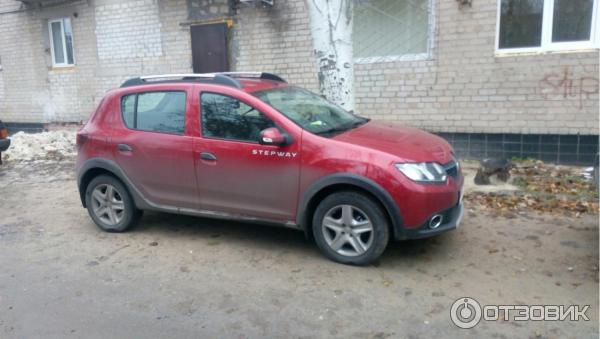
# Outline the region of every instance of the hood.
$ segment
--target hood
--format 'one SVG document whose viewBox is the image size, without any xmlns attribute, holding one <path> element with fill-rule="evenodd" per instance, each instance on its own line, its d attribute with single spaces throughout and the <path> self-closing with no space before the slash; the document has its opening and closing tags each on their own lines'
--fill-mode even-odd
<svg viewBox="0 0 600 339">
<path fill-rule="evenodd" d="M 411 162 L 426 162 L 433 161 L 442 164 L 448 163 L 452 158 L 452 147 L 442 138 L 419 129 L 390 123 L 378 122 L 371 121 L 361 126 L 338 135 L 333 138 L 335 140 L 381 151 L 401 158 L 401 160 Z"/>
</svg>

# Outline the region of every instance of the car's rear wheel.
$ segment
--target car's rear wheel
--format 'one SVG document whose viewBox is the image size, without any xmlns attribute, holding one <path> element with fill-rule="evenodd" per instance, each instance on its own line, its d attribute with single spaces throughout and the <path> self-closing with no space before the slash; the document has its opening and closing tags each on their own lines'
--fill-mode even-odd
<svg viewBox="0 0 600 339">
<path fill-rule="evenodd" d="M 313 234 L 316 242 L 321 251 L 330 259 L 345 264 L 366 265 L 377 259 L 383 252 L 388 244 L 389 236 L 389 229 L 387 219 L 383 210 L 380 205 L 367 196 L 357 192 L 339 192 L 326 197 L 318 206 L 313 217 Z"/>
<path fill-rule="evenodd" d="M 112 176 L 104 175 L 97 176 L 88 184 L 85 195 L 88 212 L 93 220 L 100 229 L 110 232 L 123 232 L 134 226 L 141 216 L 142 212 L 135 207 L 133 200 L 129 193 L 121 182 Z"/>
</svg>

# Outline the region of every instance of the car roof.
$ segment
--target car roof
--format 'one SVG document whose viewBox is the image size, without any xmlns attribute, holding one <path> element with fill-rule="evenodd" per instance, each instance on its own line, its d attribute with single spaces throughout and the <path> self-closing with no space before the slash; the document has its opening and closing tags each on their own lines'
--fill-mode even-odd
<svg viewBox="0 0 600 339">
<path fill-rule="evenodd" d="M 203 83 L 233 87 L 249 93 L 258 91 L 287 86 L 286 80 L 275 74 L 260 72 L 224 72 L 222 73 L 206 73 L 174 74 L 150 75 L 131 78 L 125 81 L 120 87 L 123 88 L 155 84 L 190 83 Z"/>
<path fill-rule="evenodd" d="M 270 80 L 258 79 L 240 79 L 239 81 L 243 87 L 241 89 L 249 93 L 277 88 L 285 87 L 290 86 L 286 82 L 282 82 Z"/>
</svg>

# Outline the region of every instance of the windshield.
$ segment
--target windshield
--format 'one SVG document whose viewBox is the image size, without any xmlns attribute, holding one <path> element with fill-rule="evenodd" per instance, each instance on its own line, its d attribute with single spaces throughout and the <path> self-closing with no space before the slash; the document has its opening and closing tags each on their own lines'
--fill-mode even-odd
<svg viewBox="0 0 600 339">
<path fill-rule="evenodd" d="M 340 133 L 356 127 L 366 123 L 369 119 L 359 117 L 330 102 L 318 95 L 306 90 L 295 87 L 283 87 L 252 93 L 254 95 L 280 112 L 285 115 L 306 130 L 316 134 L 331 134 Z"/>
</svg>

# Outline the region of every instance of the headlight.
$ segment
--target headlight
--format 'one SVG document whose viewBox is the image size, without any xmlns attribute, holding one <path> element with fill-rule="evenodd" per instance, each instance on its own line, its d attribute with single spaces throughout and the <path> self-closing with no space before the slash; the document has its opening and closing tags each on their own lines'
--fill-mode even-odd
<svg viewBox="0 0 600 339">
<path fill-rule="evenodd" d="M 395 166 L 405 175 L 412 180 L 416 182 L 420 182 L 439 183 L 445 182 L 447 177 L 445 171 L 443 167 L 437 163 L 400 163 Z"/>
</svg>

